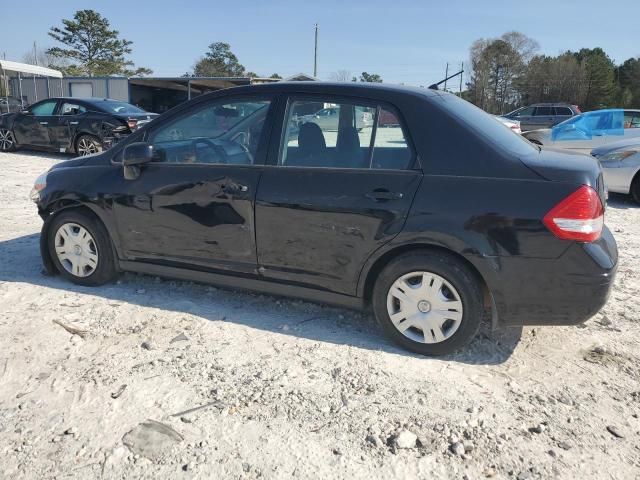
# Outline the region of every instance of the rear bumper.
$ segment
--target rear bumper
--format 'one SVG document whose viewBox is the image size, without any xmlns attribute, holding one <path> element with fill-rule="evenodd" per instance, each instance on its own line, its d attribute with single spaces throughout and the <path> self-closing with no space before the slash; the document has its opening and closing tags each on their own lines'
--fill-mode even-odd
<svg viewBox="0 0 640 480">
<path fill-rule="evenodd" d="M 496 303 L 499 325 L 573 325 L 582 323 L 598 312 L 607 302 L 616 274 L 618 258 L 617 245 L 611 232 L 605 227 L 603 234 L 598 241 L 590 244 L 573 243 L 563 255 L 555 259 L 537 259 L 514 257 L 493 258 L 492 281 L 488 282 Z"/>
</svg>

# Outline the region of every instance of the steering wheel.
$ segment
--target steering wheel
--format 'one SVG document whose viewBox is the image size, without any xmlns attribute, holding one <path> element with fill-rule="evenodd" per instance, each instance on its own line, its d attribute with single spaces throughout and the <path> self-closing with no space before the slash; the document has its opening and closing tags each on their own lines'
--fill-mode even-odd
<svg viewBox="0 0 640 480">
<path fill-rule="evenodd" d="M 194 152 L 196 153 L 198 144 L 204 144 L 211 148 L 219 160 L 214 163 L 219 163 L 224 164 L 228 163 L 228 158 L 224 149 L 210 140 L 205 138 L 198 138 L 193 140 L 192 144 Z"/>
</svg>

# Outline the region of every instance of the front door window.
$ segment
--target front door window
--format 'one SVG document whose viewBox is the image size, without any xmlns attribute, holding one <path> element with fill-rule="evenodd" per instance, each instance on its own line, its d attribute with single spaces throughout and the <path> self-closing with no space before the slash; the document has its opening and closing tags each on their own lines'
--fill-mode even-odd
<svg viewBox="0 0 640 480">
<path fill-rule="evenodd" d="M 35 116 L 52 116 L 57 103 L 54 99 L 53 101 L 45 101 L 35 105 L 31 107 L 30 112 Z"/>
<path fill-rule="evenodd" d="M 210 103 L 195 109 L 156 129 L 151 133 L 149 141 L 154 147 L 157 157 L 155 161 L 169 163 L 250 165 L 254 164 L 264 125 L 270 104 L 270 100 L 224 100 Z"/>
</svg>

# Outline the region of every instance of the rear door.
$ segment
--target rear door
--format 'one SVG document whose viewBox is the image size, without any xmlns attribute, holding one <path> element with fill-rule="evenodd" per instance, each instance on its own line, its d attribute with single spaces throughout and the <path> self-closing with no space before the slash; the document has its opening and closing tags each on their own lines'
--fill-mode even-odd
<svg viewBox="0 0 640 480">
<path fill-rule="evenodd" d="M 555 112 L 555 117 L 552 126 L 562 122 L 572 117 L 573 113 L 570 107 L 566 106 L 557 106 L 553 108 Z"/>
<path fill-rule="evenodd" d="M 274 146 L 270 151 L 270 166 L 265 168 L 256 196 L 256 226 L 258 263 L 261 274 L 268 278 L 312 286 L 340 293 L 355 294 L 358 277 L 364 263 L 369 256 L 401 231 L 422 176 L 413 149 L 397 112 L 390 106 L 367 101 L 314 95 L 289 98 L 281 131 L 276 130 Z M 305 124 L 297 125 L 297 113 L 306 109 L 309 103 L 334 103 L 338 122 L 337 129 L 332 125 L 322 128 L 311 120 Z M 375 119 L 371 126 L 359 130 L 356 120 L 358 111 L 368 112 Z M 392 127 L 379 128 L 378 121 L 382 113 L 396 117 Z"/>
<path fill-rule="evenodd" d="M 73 100 L 63 100 L 60 105 L 55 119 L 53 119 L 50 125 L 51 138 L 52 142 L 56 148 L 64 152 L 73 145 L 71 145 L 78 127 L 82 119 L 86 117 L 87 109 L 83 103 Z"/>
<path fill-rule="evenodd" d="M 555 114 L 554 107 L 548 106 L 538 106 L 535 110 L 534 114 L 530 121 L 531 125 L 531 129 L 538 129 L 551 128 L 554 124 L 554 118 Z"/>
<path fill-rule="evenodd" d="M 265 146 L 271 102 L 270 96 L 248 96 L 219 98 L 198 104 L 158 124 L 147 133 L 147 141 L 154 146 L 156 159 L 143 167 L 139 178 L 125 181 L 119 168 L 117 175 L 117 192 L 114 196 L 114 209 L 120 237 L 127 259 L 150 262 L 159 262 L 187 268 L 199 268 L 256 274 L 256 257 L 254 215 L 254 200 L 266 153 Z"/>
<path fill-rule="evenodd" d="M 57 100 L 44 100 L 31 106 L 26 114 L 19 114 L 15 120 L 13 128 L 17 143 L 20 145 L 27 145 L 40 147 L 53 148 L 50 133 L 50 128 L 53 124 L 55 119 L 55 113 L 58 102 Z"/>
</svg>

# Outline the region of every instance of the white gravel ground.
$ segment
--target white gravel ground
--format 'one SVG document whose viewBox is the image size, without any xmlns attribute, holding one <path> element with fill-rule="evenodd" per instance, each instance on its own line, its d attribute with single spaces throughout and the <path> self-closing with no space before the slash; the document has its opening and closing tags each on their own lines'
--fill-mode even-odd
<svg viewBox="0 0 640 480">
<path fill-rule="evenodd" d="M 42 274 L 38 246 L 41 221 L 27 195 L 37 175 L 64 157 L 24 153 L 0 155 L 0 477 L 16 479 L 53 478 L 406 478 L 621 479 L 640 478 L 640 366 L 638 348 L 640 333 L 639 261 L 640 249 L 640 209 L 623 197 L 611 198 L 606 220 L 618 240 L 621 258 L 615 289 L 605 310 L 581 327 L 548 327 L 481 334 L 465 352 L 442 359 L 425 359 L 393 347 L 367 315 L 295 301 L 127 274 L 116 283 L 98 288 L 84 288 Z M 86 331 L 85 337 L 71 334 L 54 321 Z"/>
</svg>

